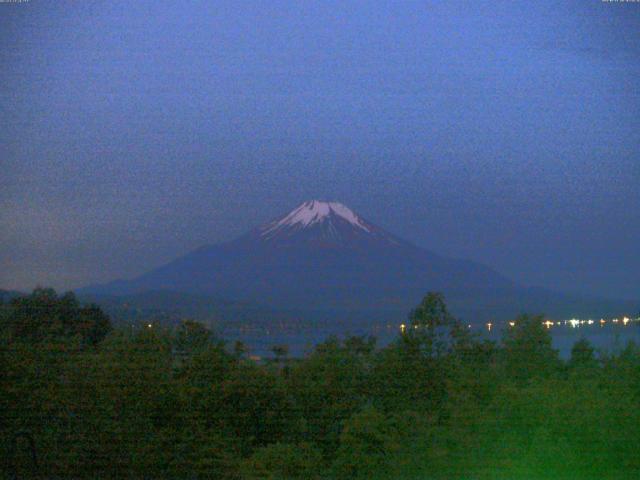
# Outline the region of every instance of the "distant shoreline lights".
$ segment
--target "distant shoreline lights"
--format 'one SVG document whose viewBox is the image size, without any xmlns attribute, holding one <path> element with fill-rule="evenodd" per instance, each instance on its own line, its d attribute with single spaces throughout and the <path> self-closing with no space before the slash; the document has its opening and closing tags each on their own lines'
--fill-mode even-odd
<svg viewBox="0 0 640 480">
<path fill-rule="evenodd" d="M 547 329 L 550 329 L 554 327 L 559 327 L 566 326 L 572 328 L 577 328 L 596 325 L 602 328 L 609 324 L 627 326 L 631 324 L 640 324 L 640 317 L 634 318 L 624 316 L 619 318 L 617 317 L 609 319 L 602 318 L 598 321 L 591 319 L 582 319 L 574 318 L 566 320 L 555 321 L 550 319 L 545 320 L 540 323 Z M 490 332 L 501 325 L 493 321 L 484 323 L 484 329 Z M 510 321 L 504 322 L 503 326 L 507 326 L 512 329 L 517 325 L 517 321 Z M 402 324 L 398 327 L 403 334 L 407 329 L 407 324 Z M 473 325 L 469 324 L 467 328 L 471 329 Z M 416 324 L 413 328 L 419 328 Z"/>
</svg>

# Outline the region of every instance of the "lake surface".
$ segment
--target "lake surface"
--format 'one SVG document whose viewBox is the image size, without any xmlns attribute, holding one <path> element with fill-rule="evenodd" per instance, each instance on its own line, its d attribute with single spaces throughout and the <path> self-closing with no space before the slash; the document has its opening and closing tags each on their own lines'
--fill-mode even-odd
<svg viewBox="0 0 640 480">
<path fill-rule="evenodd" d="M 285 331 L 278 329 L 271 330 L 263 328 L 236 330 L 228 328 L 221 333 L 230 344 L 237 340 L 244 342 L 249 348 L 250 355 L 269 358 L 273 356 L 271 349 L 277 345 L 288 345 L 290 356 L 300 357 L 313 350 L 314 346 L 333 336 L 344 338 L 350 335 L 371 335 L 376 337 L 378 346 L 386 346 L 400 335 L 400 326 L 389 325 L 373 327 L 351 327 L 347 329 L 336 326 L 311 327 Z M 630 340 L 640 344 L 640 319 L 632 319 L 627 325 L 608 323 L 602 326 L 598 323 L 577 325 L 573 326 L 569 323 L 549 328 L 554 348 L 558 350 L 561 357 L 565 359 L 569 358 L 571 350 L 576 341 L 585 338 L 593 345 L 597 352 L 614 353 L 624 349 Z M 502 328 L 493 328 L 489 332 L 486 326 L 471 326 L 471 331 L 477 332 L 484 338 L 499 342 L 502 336 Z M 507 324 L 504 328 L 509 328 Z"/>
<path fill-rule="evenodd" d="M 631 340 L 640 345 L 640 325 L 635 323 L 625 327 L 621 326 L 593 326 L 573 328 L 564 328 L 552 333 L 552 339 L 554 348 L 558 349 L 562 358 L 569 358 L 571 349 L 577 340 L 585 338 L 593 345 L 597 352 L 608 353 L 615 353 L 625 348 Z"/>
</svg>

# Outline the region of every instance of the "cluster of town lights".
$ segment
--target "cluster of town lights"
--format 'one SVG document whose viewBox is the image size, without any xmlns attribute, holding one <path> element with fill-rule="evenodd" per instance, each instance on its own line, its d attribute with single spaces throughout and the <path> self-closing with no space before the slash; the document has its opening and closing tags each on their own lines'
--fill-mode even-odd
<svg viewBox="0 0 640 480">
<path fill-rule="evenodd" d="M 597 322 L 591 319 L 584 320 L 575 318 L 568 320 L 554 321 L 547 319 L 541 323 L 548 329 L 555 326 L 569 326 L 572 328 L 576 328 L 587 325 L 588 326 L 596 324 L 603 328 L 607 323 L 627 325 L 632 322 L 640 322 L 640 318 L 632 319 L 626 316 L 619 318 L 615 318 L 608 320 L 602 318 Z M 491 331 L 494 323 L 488 322 L 486 325 L 487 330 Z M 516 323 L 514 320 L 507 323 L 511 327 L 515 327 Z"/>
<path fill-rule="evenodd" d="M 616 324 L 621 324 L 625 326 L 632 322 L 640 323 L 640 317 L 634 319 L 626 316 L 620 318 L 615 318 L 608 320 L 601 318 L 598 322 L 591 319 L 583 320 L 574 318 L 569 320 L 553 321 L 549 319 L 542 322 L 542 325 L 549 329 L 556 326 L 568 326 L 572 328 L 576 328 L 587 325 L 588 326 L 596 324 L 603 328 L 607 323 Z M 496 324 L 492 322 L 488 322 L 484 325 L 489 332 L 494 328 Z M 402 333 L 406 332 L 408 326 L 404 324 L 400 324 L 400 329 Z M 515 327 L 517 322 L 509 320 L 508 325 L 510 327 Z M 414 324 L 413 328 L 416 329 L 420 326 Z M 471 329 L 472 325 L 468 324 L 468 328 Z"/>
</svg>

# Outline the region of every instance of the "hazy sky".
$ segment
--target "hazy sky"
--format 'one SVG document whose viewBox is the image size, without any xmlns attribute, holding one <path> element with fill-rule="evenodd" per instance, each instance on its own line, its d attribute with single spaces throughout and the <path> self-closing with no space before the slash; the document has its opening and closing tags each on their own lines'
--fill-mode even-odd
<svg viewBox="0 0 640 480">
<path fill-rule="evenodd" d="M 525 284 L 639 299 L 640 295 L 640 3 L 607 3 L 600 0 L 512 2 L 253 1 L 31 1 L 0 6 L 0 287 L 26 289 L 40 283 L 62 289 L 139 274 L 204 244 L 227 240 L 312 198 L 333 199 L 343 202 L 374 223 L 438 253 L 481 261 Z"/>
</svg>

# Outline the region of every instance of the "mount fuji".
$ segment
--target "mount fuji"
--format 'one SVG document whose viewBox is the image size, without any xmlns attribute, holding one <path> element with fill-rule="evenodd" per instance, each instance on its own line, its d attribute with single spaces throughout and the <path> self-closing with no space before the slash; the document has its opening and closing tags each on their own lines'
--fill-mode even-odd
<svg viewBox="0 0 640 480">
<path fill-rule="evenodd" d="M 313 200 L 303 203 L 290 212 L 229 242 L 203 247 L 136 278 L 80 289 L 81 294 L 118 296 L 142 294 L 146 292 L 168 291 L 262 305 L 269 308 L 294 311 L 309 316 L 323 315 L 343 321 L 380 322 L 403 319 L 427 291 L 443 291 L 453 312 L 472 323 L 494 318 L 508 318 L 524 311 L 554 315 L 604 315 L 620 304 L 521 286 L 486 266 L 475 262 L 444 257 L 406 241 L 369 222 L 342 203 Z"/>
</svg>

